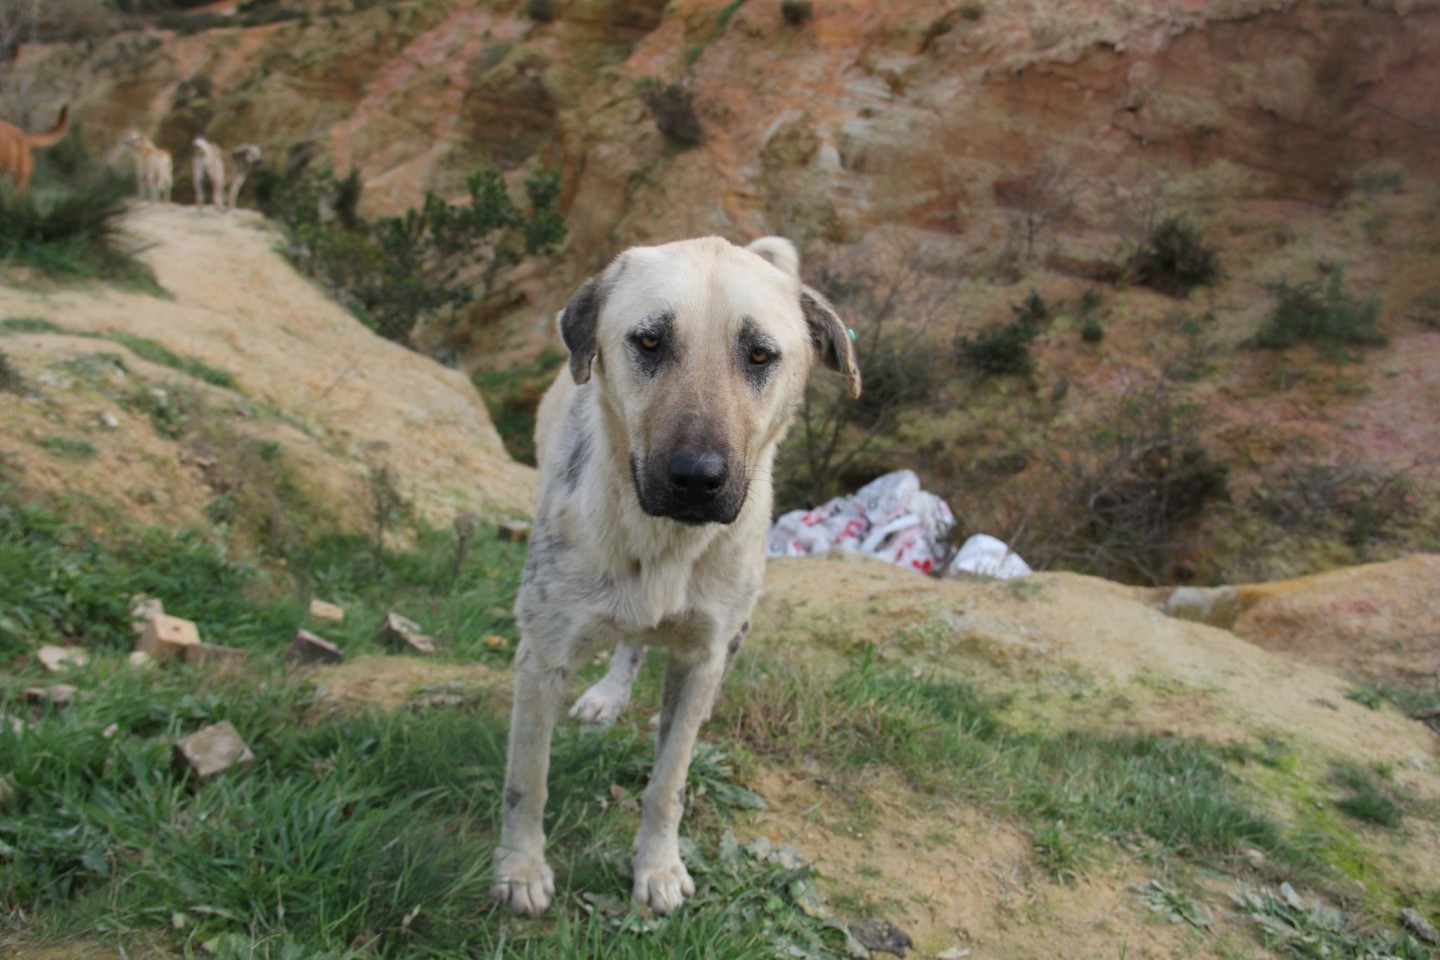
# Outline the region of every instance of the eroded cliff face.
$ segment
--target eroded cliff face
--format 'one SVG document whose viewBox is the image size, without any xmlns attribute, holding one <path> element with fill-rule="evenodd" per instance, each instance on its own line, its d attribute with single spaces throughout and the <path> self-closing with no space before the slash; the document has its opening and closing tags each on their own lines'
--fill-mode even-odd
<svg viewBox="0 0 1440 960">
<path fill-rule="evenodd" d="M 515 170 L 540 162 L 562 167 L 576 260 L 599 261 L 623 244 L 705 231 L 748 235 L 769 230 L 845 242 L 897 222 L 979 239 L 993 231 L 996 208 L 1021 203 L 1046 169 L 1063 169 L 1079 226 L 1112 230 L 1117 195 L 1134 186 L 1138 168 L 1193 182 L 1209 196 L 1332 200 L 1368 160 L 1396 159 L 1417 172 L 1433 170 L 1440 150 L 1440 57 L 1440 6 L 1432 2 L 1023 3 L 821 2 L 808 24 L 789 26 L 771 2 L 621 0 L 559 3 L 553 21 L 532 20 L 521 3 L 424 0 L 253 27 L 216 27 L 188 35 L 148 30 L 24 53 L 50 100 L 73 100 L 92 145 L 109 149 L 130 125 L 148 129 L 179 155 L 197 133 L 219 143 L 257 141 L 275 158 L 297 143 L 314 140 L 337 169 L 359 168 L 370 212 L 395 212 L 415 203 L 426 188 L 453 192 L 478 162 Z M 640 77 L 688 82 L 705 132 L 700 147 L 679 151 L 658 132 L 635 88 Z"/>
</svg>

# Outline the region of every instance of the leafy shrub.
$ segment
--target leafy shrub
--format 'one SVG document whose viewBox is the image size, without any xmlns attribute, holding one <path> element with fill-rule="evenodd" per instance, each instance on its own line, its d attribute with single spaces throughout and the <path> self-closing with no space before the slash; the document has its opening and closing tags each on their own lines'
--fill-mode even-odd
<svg viewBox="0 0 1440 960">
<path fill-rule="evenodd" d="M 1303 529 L 1310 533 L 1328 532 L 1339 537 L 1356 550 L 1360 550 L 1411 520 L 1417 511 L 1412 496 L 1415 482 L 1408 471 L 1385 472 L 1357 462 L 1301 462 L 1297 460 L 1285 466 L 1273 480 L 1254 494 L 1253 504 L 1260 514 L 1281 527 Z"/>
<path fill-rule="evenodd" d="M 780 7 L 782 16 L 786 23 L 792 26 L 801 26 L 813 18 L 813 3 L 808 0 L 783 0 Z"/>
<path fill-rule="evenodd" d="M 526 0 L 525 11 L 528 16 L 537 21 L 547 23 L 552 21 L 556 15 L 556 0 Z"/>
<path fill-rule="evenodd" d="M 1096 317 L 1088 316 L 1082 322 L 1080 332 L 1082 340 L 1087 343 L 1100 343 L 1104 337 L 1104 329 Z"/>
<path fill-rule="evenodd" d="M 91 165 L 57 180 L 38 172 L 27 191 L 18 197 L 8 190 L 0 191 L 0 262 L 29 266 L 53 277 L 93 278 L 153 284 L 153 276 L 128 251 L 121 223 L 133 193 L 130 178 L 110 169 Z"/>
<path fill-rule="evenodd" d="M 15 393 L 22 393 L 24 388 L 23 380 L 18 371 L 11 364 L 7 356 L 0 350 L 0 391 Z"/>
<path fill-rule="evenodd" d="M 974 338 L 961 337 L 957 345 L 961 361 L 985 375 L 1029 375 L 1033 370 L 1033 361 L 1030 355 L 1030 345 L 1042 331 L 1042 325 L 1051 315 L 1050 308 L 1036 290 L 1032 290 L 1024 302 L 1011 306 L 1015 316 L 1009 323 L 991 326 L 981 330 Z"/>
<path fill-rule="evenodd" d="M 328 169 L 289 178 L 269 179 L 258 195 L 266 213 L 284 222 L 291 234 L 291 258 L 302 271 L 320 280 L 369 327 L 389 339 L 407 343 L 418 318 L 461 307 L 473 299 L 476 285 L 488 289 L 500 269 L 519 261 L 522 255 L 548 253 L 563 240 L 567 228 L 556 206 L 560 190 L 559 171 L 541 169 L 525 181 L 529 210 L 524 213 L 510 197 L 500 171 L 484 167 L 467 180 L 468 203 L 455 205 L 428 191 L 421 205 L 401 215 L 367 222 L 357 211 L 362 185 L 355 171 L 338 182 Z"/>
<path fill-rule="evenodd" d="M 1135 254 L 1131 266 L 1136 282 L 1171 296 L 1184 297 L 1194 288 L 1214 283 L 1221 275 L 1217 247 L 1204 245 L 1198 228 L 1178 218 L 1169 218 L 1162 221 L 1152 230 L 1145 246 Z"/>
<path fill-rule="evenodd" d="M 651 113 L 660 132 L 667 138 L 678 145 L 686 148 L 698 145 L 703 139 L 703 130 L 695 110 L 693 92 L 681 83 L 652 83 L 643 88 L 641 98 Z"/>
<path fill-rule="evenodd" d="M 1303 343 L 1315 343 L 1327 354 L 1338 355 L 1344 346 L 1383 346 L 1389 339 L 1376 328 L 1381 307 L 1377 297 L 1361 301 L 1345 290 L 1343 268 L 1337 266 L 1328 270 L 1328 276 L 1294 284 L 1282 282 L 1268 288 L 1277 301 L 1267 321 L 1255 338 L 1255 345 L 1267 349 L 1281 350 Z"/>
</svg>

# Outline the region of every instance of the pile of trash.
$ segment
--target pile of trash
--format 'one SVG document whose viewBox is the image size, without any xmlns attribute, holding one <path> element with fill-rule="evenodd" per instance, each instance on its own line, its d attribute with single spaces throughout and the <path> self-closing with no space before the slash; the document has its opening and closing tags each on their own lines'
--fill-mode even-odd
<svg viewBox="0 0 1440 960">
<path fill-rule="evenodd" d="M 982 533 L 971 536 L 953 556 L 945 539 L 955 524 L 954 515 L 943 499 L 922 489 L 916 473 L 907 469 L 884 475 L 847 496 L 839 496 L 814 509 L 788 512 L 777 519 L 766 541 L 768 557 L 800 556 L 840 550 L 864 554 L 929 575 L 957 576 L 962 573 L 977 573 L 1004 579 L 1031 574 L 1031 568 L 1002 541 Z"/>
</svg>

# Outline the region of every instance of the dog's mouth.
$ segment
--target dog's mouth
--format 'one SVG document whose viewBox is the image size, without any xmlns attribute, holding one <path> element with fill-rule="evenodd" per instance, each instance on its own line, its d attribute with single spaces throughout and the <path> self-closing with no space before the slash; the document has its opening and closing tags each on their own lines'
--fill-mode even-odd
<svg viewBox="0 0 1440 960">
<path fill-rule="evenodd" d="M 701 450 L 679 450 L 649 456 L 643 461 L 631 454 L 632 481 L 640 507 L 649 516 L 674 520 L 685 525 L 698 526 L 712 523 L 729 524 L 736 520 L 745 501 L 747 488 L 743 467 L 733 470 L 720 452 Z"/>
</svg>

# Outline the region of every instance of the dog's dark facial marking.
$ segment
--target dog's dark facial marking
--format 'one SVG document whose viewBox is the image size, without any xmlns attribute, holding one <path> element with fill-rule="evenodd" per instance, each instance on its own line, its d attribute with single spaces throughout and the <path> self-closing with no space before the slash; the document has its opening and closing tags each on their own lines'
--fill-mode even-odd
<svg viewBox="0 0 1440 960">
<path fill-rule="evenodd" d="M 511 787 L 506 790 L 504 798 L 505 804 L 508 809 L 513 809 L 519 805 L 524 799 L 524 793 L 517 789 Z"/>
<path fill-rule="evenodd" d="M 637 367 L 647 379 L 654 379 L 666 365 L 678 362 L 681 357 L 681 346 L 675 335 L 675 318 L 673 313 L 664 312 L 647 318 L 632 330 L 627 338 L 627 345 Z"/>
<path fill-rule="evenodd" d="M 759 395 L 779 367 L 781 356 L 778 345 L 772 338 L 768 336 L 752 318 L 746 317 L 742 323 L 741 332 L 735 347 L 736 354 L 735 361 L 752 393 Z"/>
</svg>

